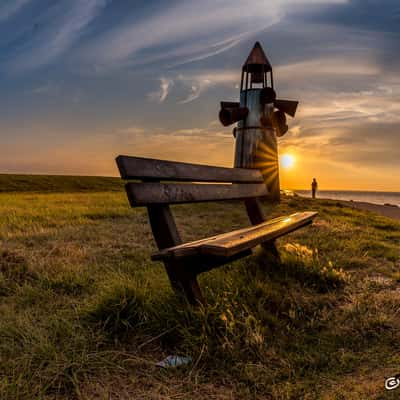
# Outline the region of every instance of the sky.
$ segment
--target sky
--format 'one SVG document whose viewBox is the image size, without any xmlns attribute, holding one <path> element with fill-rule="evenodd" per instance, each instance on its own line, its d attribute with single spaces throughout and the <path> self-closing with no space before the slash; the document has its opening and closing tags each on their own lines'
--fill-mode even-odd
<svg viewBox="0 0 400 400">
<path fill-rule="evenodd" d="M 274 69 L 275 88 L 279 98 L 294 99 L 300 102 L 296 118 L 288 120 L 290 129 L 279 141 L 279 154 L 292 154 L 296 160 L 294 167 L 280 172 L 282 187 L 290 189 L 308 188 L 313 177 L 317 177 L 320 189 L 339 189 L 400 191 L 400 2 L 396 0 L 188 0 L 0 0 L 0 173 L 11 173 L 101 175 L 118 176 L 114 157 L 122 154 L 225 166 L 233 166 L 234 140 L 231 127 L 223 128 L 218 120 L 219 102 L 238 100 L 241 67 L 255 41 L 260 41 Z"/>
</svg>

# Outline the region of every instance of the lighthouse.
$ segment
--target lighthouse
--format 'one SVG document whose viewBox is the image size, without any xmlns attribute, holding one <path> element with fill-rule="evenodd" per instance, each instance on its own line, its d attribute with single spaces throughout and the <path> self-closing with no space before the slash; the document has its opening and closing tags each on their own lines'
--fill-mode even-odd
<svg viewBox="0 0 400 400">
<path fill-rule="evenodd" d="M 240 88 L 240 102 L 221 102 L 221 107 L 219 118 L 222 125 L 227 126 L 237 123 L 233 131 L 235 139 L 235 149 L 234 166 L 240 168 L 256 168 L 261 171 L 270 194 L 272 200 L 279 201 L 280 195 L 278 149 L 277 138 L 282 136 L 289 130 L 286 121 L 286 114 L 294 118 L 298 102 L 290 100 L 281 100 L 276 98 L 272 66 L 267 58 L 263 49 L 259 42 L 256 42 L 242 68 Z"/>
</svg>

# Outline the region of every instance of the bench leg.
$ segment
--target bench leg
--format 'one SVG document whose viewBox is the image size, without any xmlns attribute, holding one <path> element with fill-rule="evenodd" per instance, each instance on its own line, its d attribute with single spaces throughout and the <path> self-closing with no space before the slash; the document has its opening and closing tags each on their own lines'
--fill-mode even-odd
<svg viewBox="0 0 400 400">
<path fill-rule="evenodd" d="M 164 262 L 164 264 L 170 283 L 172 287 L 176 292 L 181 290 L 181 287 L 179 275 L 176 271 L 177 269 L 175 264 L 171 262 Z"/>
<path fill-rule="evenodd" d="M 194 305 L 205 304 L 205 301 L 200 288 L 197 281 L 197 276 L 193 272 L 187 271 L 188 267 L 179 262 L 164 262 L 166 270 L 171 283 L 172 289 L 179 294 L 184 294 L 190 304 Z"/>
<path fill-rule="evenodd" d="M 155 240 L 159 249 L 171 247 L 178 245 L 182 243 L 174 218 L 168 205 L 153 205 L 147 207 L 150 223 Z M 204 300 L 196 278 L 196 274 L 192 273 L 182 263 L 175 261 L 168 261 L 164 263 L 169 279 L 174 290 L 179 293 L 184 293 L 191 304 L 205 304 Z"/>
<path fill-rule="evenodd" d="M 271 262 L 278 263 L 282 262 L 281 261 L 280 255 L 278 249 L 277 249 L 275 241 L 270 241 L 262 244 L 262 247 L 266 253 L 269 260 L 270 258 Z"/>
<path fill-rule="evenodd" d="M 189 303 L 193 305 L 200 305 L 200 304 L 204 305 L 205 304 L 205 300 L 203 296 L 197 281 L 197 276 L 192 276 L 194 277 L 189 277 L 183 280 L 181 283 L 183 287 L 184 292 Z"/>
</svg>

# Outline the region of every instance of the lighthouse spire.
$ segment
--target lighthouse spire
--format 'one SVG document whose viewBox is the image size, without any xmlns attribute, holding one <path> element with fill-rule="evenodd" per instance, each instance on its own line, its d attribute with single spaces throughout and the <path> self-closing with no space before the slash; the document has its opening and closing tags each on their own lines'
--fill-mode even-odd
<svg viewBox="0 0 400 400">
<path fill-rule="evenodd" d="M 272 71 L 272 67 L 260 43 L 257 41 L 254 46 L 246 60 L 243 66 L 243 70 L 247 72 L 256 73 L 263 72 L 268 72 Z"/>
</svg>

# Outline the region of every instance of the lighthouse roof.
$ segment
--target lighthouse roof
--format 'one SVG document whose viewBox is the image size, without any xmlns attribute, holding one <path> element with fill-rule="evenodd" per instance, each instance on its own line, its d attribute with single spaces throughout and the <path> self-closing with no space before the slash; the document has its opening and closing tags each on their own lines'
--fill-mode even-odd
<svg viewBox="0 0 400 400">
<path fill-rule="evenodd" d="M 246 60 L 243 66 L 243 70 L 250 72 L 259 72 L 263 70 L 266 72 L 272 71 L 272 67 L 269 61 L 266 56 L 264 51 L 260 43 L 256 42 L 254 46 Z"/>
</svg>

